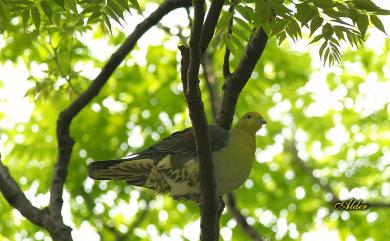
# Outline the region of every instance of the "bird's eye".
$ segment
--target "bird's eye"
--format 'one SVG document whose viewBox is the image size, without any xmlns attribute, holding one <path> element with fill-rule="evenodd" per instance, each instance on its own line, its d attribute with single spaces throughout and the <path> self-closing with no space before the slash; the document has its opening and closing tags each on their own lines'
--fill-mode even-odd
<svg viewBox="0 0 390 241">
<path fill-rule="evenodd" d="M 247 118 L 250 119 L 251 117 L 251 115 L 247 115 Z"/>
</svg>

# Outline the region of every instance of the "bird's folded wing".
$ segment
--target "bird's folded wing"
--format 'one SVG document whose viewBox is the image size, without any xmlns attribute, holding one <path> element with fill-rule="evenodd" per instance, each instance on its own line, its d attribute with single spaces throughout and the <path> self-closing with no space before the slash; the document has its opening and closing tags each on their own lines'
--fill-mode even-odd
<svg viewBox="0 0 390 241">
<path fill-rule="evenodd" d="M 117 179 L 128 180 L 134 185 L 143 185 L 149 177 L 150 170 L 155 166 L 162 160 L 164 159 L 164 165 L 165 167 L 173 170 L 182 168 L 186 162 L 196 159 L 196 146 L 192 128 L 188 128 L 182 131 L 176 132 L 147 149 L 120 160 L 111 160 L 94 162 L 89 165 L 89 177 L 96 179 Z M 229 136 L 228 131 L 216 126 L 209 126 L 209 133 L 212 151 L 218 150 L 222 148 L 226 145 Z"/>
</svg>

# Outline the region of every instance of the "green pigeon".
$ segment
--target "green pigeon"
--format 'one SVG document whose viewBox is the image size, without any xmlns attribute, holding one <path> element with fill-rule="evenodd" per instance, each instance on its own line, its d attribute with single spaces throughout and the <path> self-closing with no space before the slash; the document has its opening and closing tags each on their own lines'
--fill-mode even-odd
<svg viewBox="0 0 390 241">
<path fill-rule="evenodd" d="M 199 164 L 197 159 L 196 146 L 192 127 L 173 133 L 172 135 L 144 150 L 119 160 L 110 160 L 93 162 L 89 164 L 89 176 L 94 179 L 101 180 L 124 180 L 130 185 L 148 188 L 153 190 L 158 193 L 168 194 L 177 199 L 194 199 L 198 198 L 200 193 Z M 250 173 L 255 156 L 256 144 L 256 133 L 266 122 L 264 118 L 257 112 L 249 112 L 244 115 L 230 131 L 214 125 L 210 125 L 208 129 L 214 165 L 214 173 L 216 184 L 216 191 L 219 196 L 238 188 L 245 182 Z"/>
</svg>

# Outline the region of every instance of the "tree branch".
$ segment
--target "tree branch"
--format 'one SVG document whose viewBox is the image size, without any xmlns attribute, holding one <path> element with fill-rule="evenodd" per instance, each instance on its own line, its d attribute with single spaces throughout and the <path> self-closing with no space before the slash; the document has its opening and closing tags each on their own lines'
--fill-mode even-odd
<svg viewBox="0 0 390 241">
<path fill-rule="evenodd" d="M 331 203 L 337 201 L 337 196 L 331 187 L 327 182 L 325 182 L 318 177 L 314 176 L 313 172 L 314 170 L 310 167 L 298 156 L 298 152 L 296 147 L 295 142 L 291 144 L 290 143 L 289 149 L 293 156 L 293 161 L 307 174 L 311 177 L 313 181 L 317 184 L 324 190 L 332 195 L 332 198 Z"/>
<path fill-rule="evenodd" d="M 68 166 L 74 142 L 73 138 L 70 135 L 69 127 L 73 119 L 100 91 L 114 71 L 133 48 L 141 36 L 148 30 L 155 25 L 166 15 L 171 11 L 180 7 L 189 7 L 192 3 L 188 0 L 167 0 L 153 13 L 136 27 L 132 34 L 128 37 L 116 52 L 111 57 L 100 73 L 91 84 L 88 89 L 81 94 L 74 102 L 63 111 L 59 115 L 57 122 L 58 155 L 50 191 L 50 202 L 49 206 L 50 214 L 57 220 L 62 220 L 61 215 L 61 211 L 63 202 L 62 197 L 64 184 L 66 180 Z"/>
<path fill-rule="evenodd" d="M 232 216 L 247 235 L 254 241 L 261 241 L 263 240 L 258 232 L 250 225 L 248 223 L 245 216 L 241 214 L 241 213 L 237 207 L 233 193 L 228 193 L 227 196 L 227 206 Z"/>
<path fill-rule="evenodd" d="M 213 68 L 212 62 L 212 58 L 210 53 L 206 52 L 203 61 L 203 67 L 206 81 L 207 81 L 208 90 L 210 95 L 211 102 L 210 104 L 213 111 L 213 119 L 216 120 L 218 112 L 213 110 L 219 108 L 218 91 L 218 86 L 217 82 Z M 232 216 L 237 222 L 244 232 L 246 232 L 249 237 L 254 241 L 262 241 L 260 234 L 246 221 L 246 217 L 242 214 L 236 204 L 234 194 L 231 192 L 227 194 L 227 201 L 226 205 Z"/>
<path fill-rule="evenodd" d="M 23 216 L 36 225 L 44 228 L 49 231 L 50 235 L 53 237 L 58 234 L 58 230 L 63 230 L 63 234 L 62 232 L 63 239 L 57 239 L 60 240 L 72 240 L 70 235 L 71 229 L 62 223 L 56 222 L 48 213 L 46 208 L 42 210 L 38 208 L 34 207 L 24 194 L 17 183 L 12 177 L 9 172 L 7 167 L 2 164 L 1 159 L 1 155 L 0 157 L 0 189 L 3 195 L 7 201 L 11 206 L 19 211 Z"/>
<path fill-rule="evenodd" d="M 2 163 L 0 154 L 0 189 L 3 195 L 9 204 L 16 209 L 20 211 L 21 214 L 33 223 L 39 226 L 43 227 L 43 221 L 42 223 L 43 214 L 41 210 L 33 206 L 32 205 L 11 175 L 10 174 L 8 168 Z"/>
<path fill-rule="evenodd" d="M 332 199 L 330 202 L 331 205 L 340 200 L 337 194 L 336 193 L 328 183 L 323 181 L 321 178 L 315 176 L 314 173 L 314 169 L 312 168 L 304 161 L 298 156 L 298 152 L 295 143 L 291 143 L 289 146 L 289 149 L 293 156 L 293 161 L 298 164 L 298 165 L 305 173 L 311 177 L 313 181 L 321 187 L 326 192 L 331 194 L 332 195 Z M 369 208 L 390 208 L 390 203 L 380 202 L 376 202 L 372 201 L 370 202 L 366 202 L 369 206 Z"/>
<path fill-rule="evenodd" d="M 223 74 L 225 78 L 226 78 L 231 75 L 230 66 L 230 61 L 229 63 L 230 58 L 230 54 L 231 52 L 227 45 L 225 47 L 224 61 L 223 66 Z M 232 33 L 233 23 L 233 16 L 235 5 L 235 1 L 233 0 L 229 8 L 229 12 L 231 13 L 231 17 L 228 24 L 228 36 L 230 37 Z"/>
<path fill-rule="evenodd" d="M 234 72 L 226 78 L 224 83 L 221 104 L 221 108 L 217 120 L 217 124 L 222 127 L 226 129 L 230 129 L 237 102 L 239 95 L 249 79 L 255 67 L 257 62 L 264 50 L 268 39 L 268 37 L 264 31 L 261 28 L 254 31 L 253 32 L 244 52 L 243 56 Z"/>
<path fill-rule="evenodd" d="M 205 81 L 206 79 L 206 85 L 209 93 L 210 99 L 210 103 L 213 115 L 213 121 L 215 121 L 218 113 L 220 103 L 219 99 L 218 88 L 218 82 L 214 72 L 212 61 L 212 57 L 211 54 L 206 51 L 202 59 L 202 65 Z"/>
<path fill-rule="evenodd" d="M 178 47 L 181 53 L 181 68 L 180 66 L 181 78 L 183 87 L 183 91 L 185 98 L 187 93 L 187 88 L 188 78 L 187 73 L 189 68 L 190 56 L 190 52 L 188 47 L 182 45 Z"/>
<path fill-rule="evenodd" d="M 212 2 L 211 0 L 211 5 L 207 15 L 201 35 L 200 46 L 201 51 L 203 54 L 206 50 L 214 34 L 215 29 L 224 3 L 224 0 L 213 0 Z"/>
<path fill-rule="evenodd" d="M 231 53 L 229 48 L 226 45 L 225 50 L 223 66 L 223 72 L 224 78 L 228 78 L 231 74 L 230 67 L 230 53 Z"/>
<path fill-rule="evenodd" d="M 217 207 L 216 186 L 214 176 L 214 170 L 208 133 L 208 125 L 201 96 L 201 92 L 199 86 L 199 71 L 202 57 L 201 46 L 201 35 L 203 26 L 204 14 L 204 0 L 194 0 L 194 20 L 191 33 L 189 55 L 189 64 L 185 63 L 188 59 L 188 53 L 181 46 L 182 58 L 182 62 L 181 73 L 185 75 L 185 71 L 188 65 L 188 69 L 183 81 L 187 81 L 186 87 L 183 83 L 184 91 L 190 114 L 194 133 L 199 164 L 199 168 L 201 195 L 201 235 L 200 239 L 204 241 L 217 241 L 219 237 L 219 224 L 217 214 Z"/>
</svg>

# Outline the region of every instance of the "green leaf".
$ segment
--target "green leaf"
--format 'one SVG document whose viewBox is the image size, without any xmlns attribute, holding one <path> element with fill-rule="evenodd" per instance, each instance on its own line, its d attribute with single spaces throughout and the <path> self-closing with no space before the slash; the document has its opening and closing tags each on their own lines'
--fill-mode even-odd
<svg viewBox="0 0 390 241">
<path fill-rule="evenodd" d="M 103 9 L 99 6 L 90 6 L 92 7 L 88 7 L 83 10 L 80 14 L 93 13 L 101 12 L 101 9 Z"/>
<path fill-rule="evenodd" d="M 26 29 L 28 22 L 28 21 L 30 17 L 30 12 L 29 10 L 25 10 L 23 11 L 22 12 L 22 20 L 24 28 L 25 29 Z"/>
<path fill-rule="evenodd" d="M 235 17 L 234 16 L 234 21 L 236 22 L 243 28 L 249 32 L 252 32 L 252 30 L 248 23 L 239 18 Z"/>
<path fill-rule="evenodd" d="M 248 39 L 248 35 L 247 35 L 242 31 L 238 28 L 234 28 L 233 30 L 233 34 L 238 37 L 243 41 L 247 41 Z"/>
<path fill-rule="evenodd" d="M 105 14 L 103 14 L 104 21 L 111 34 L 112 34 L 112 29 L 110 21 L 107 15 Z"/>
<path fill-rule="evenodd" d="M 221 46 L 223 44 L 219 44 L 222 42 L 224 34 L 225 34 L 226 30 L 222 28 L 221 28 L 217 30 L 215 34 L 210 43 L 210 46 L 217 47 L 217 46 Z"/>
<path fill-rule="evenodd" d="M 383 23 L 381 21 L 378 17 L 374 15 L 370 15 L 370 20 L 373 25 L 378 29 L 384 33 L 387 34 L 384 27 Z"/>
<path fill-rule="evenodd" d="M 336 28 L 334 29 L 336 36 L 337 36 L 339 40 L 345 40 L 343 31 L 339 30 L 341 29 Z"/>
<path fill-rule="evenodd" d="M 379 15 L 389 15 L 390 13 L 390 11 L 379 7 L 374 3 L 370 0 L 353 0 L 354 5 L 359 9 L 369 11 L 367 12 L 372 12 Z"/>
<path fill-rule="evenodd" d="M 264 31 L 269 37 L 272 36 L 272 30 L 271 25 L 268 21 L 267 23 L 263 23 L 261 26 Z"/>
<path fill-rule="evenodd" d="M 123 12 L 120 8 L 120 6 L 119 6 L 113 1 L 109 1 L 107 2 L 109 7 L 117 16 L 123 20 L 124 20 L 124 17 Z"/>
<path fill-rule="evenodd" d="M 254 18 L 254 13 L 253 9 L 247 6 L 237 5 L 236 4 L 235 9 L 247 20 L 248 20 L 249 23 L 252 23 Z"/>
<path fill-rule="evenodd" d="M 141 8 L 137 0 L 130 0 L 131 3 L 134 8 L 139 12 L 141 12 Z"/>
<path fill-rule="evenodd" d="M 283 31 L 279 33 L 277 37 L 279 41 L 278 42 L 279 46 L 286 38 L 286 36 L 287 36 L 285 31 Z"/>
<path fill-rule="evenodd" d="M 50 21 L 52 21 L 52 9 L 50 5 L 45 1 L 42 1 L 41 3 L 41 7 L 43 11 Z"/>
<path fill-rule="evenodd" d="M 323 57 L 324 57 L 324 62 L 326 62 L 328 58 L 330 52 L 330 48 L 327 48 Z"/>
<path fill-rule="evenodd" d="M 243 43 L 238 38 L 233 35 L 230 36 L 230 37 L 233 43 L 237 46 L 238 46 L 240 51 L 243 51 L 245 47 Z"/>
<path fill-rule="evenodd" d="M 329 56 L 329 61 L 328 62 L 330 67 L 332 64 L 334 64 L 334 59 L 333 55 L 334 57 L 333 52 L 331 52 L 331 54 Z"/>
<path fill-rule="evenodd" d="M 332 37 L 327 40 L 331 40 L 330 41 L 331 46 L 332 44 L 336 46 L 336 44 L 339 48 L 340 46 L 340 44 L 338 40 Z"/>
<path fill-rule="evenodd" d="M 105 11 L 112 19 L 121 25 L 120 19 L 118 17 L 110 8 L 106 8 Z"/>
<path fill-rule="evenodd" d="M 64 9 L 66 9 L 64 7 L 65 3 L 64 0 L 54 0 L 54 2 Z"/>
<path fill-rule="evenodd" d="M 328 23 L 326 23 L 322 29 L 322 33 L 323 35 L 326 39 L 330 39 L 333 35 L 334 31 L 332 26 Z"/>
<path fill-rule="evenodd" d="M 254 19 L 255 23 L 258 24 L 263 23 L 267 17 L 268 10 L 269 6 L 268 7 L 267 3 L 262 0 L 257 0 L 256 2 L 255 0 L 255 4 Z"/>
<path fill-rule="evenodd" d="M 324 41 L 324 42 L 321 46 L 319 50 L 319 54 L 322 59 L 323 53 L 323 52 L 327 46 L 327 41 Z"/>
<path fill-rule="evenodd" d="M 76 0 L 66 0 L 68 4 L 69 7 L 70 5 L 70 7 L 74 12 L 76 14 L 78 13 Z"/>
<path fill-rule="evenodd" d="M 130 12 L 130 10 L 129 5 L 127 0 L 117 0 L 116 2 L 124 9 L 129 12 Z"/>
<path fill-rule="evenodd" d="M 317 15 L 317 16 L 314 17 L 312 21 L 311 19 L 310 28 L 310 36 L 312 36 L 312 35 L 318 28 L 322 26 L 323 21 L 323 17 L 322 19 L 321 17 Z"/>
<path fill-rule="evenodd" d="M 364 14 L 360 14 L 357 19 L 357 25 L 360 32 L 364 37 L 365 34 L 369 23 L 368 19 L 368 16 Z"/>
<path fill-rule="evenodd" d="M 334 7 L 334 4 L 332 0 L 316 0 L 312 2 L 315 3 L 313 4 L 321 8 L 330 8 Z"/>
<path fill-rule="evenodd" d="M 306 25 L 316 14 L 318 14 L 317 10 L 306 3 L 304 3 L 296 5 L 297 10 L 297 14 L 295 16 L 301 23 L 302 26 Z"/>
<path fill-rule="evenodd" d="M 323 36 L 324 35 L 320 34 L 316 36 L 309 44 L 315 43 L 316 42 L 323 38 Z"/>
<path fill-rule="evenodd" d="M 222 15 L 219 20 L 216 26 L 216 28 L 225 28 L 228 24 L 229 21 L 232 16 L 232 13 L 230 12 L 225 12 L 227 13 L 222 13 Z"/>
<path fill-rule="evenodd" d="M 37 7 L 34 7 L 31 11 L 32 18 L 35 26 L 37 30 L 39 30 L 41 21 L 40 13 Z"/>
<path fill-rule="evenodd" d="M 230 50 L 233 55 L 237 57 L 237 52 L 235 47 L 234 44 L 230 38 L 226 38 L 226 40 L 225 40 L 227 48 Z"/>
<path fill-rule="evenodd" d="M 285 29 L 287 23 L 286 20 L 282 19 L 283 20 L 275 20 L 271 21 L 270 25 L 272 30 L 272 35 L 276 35 L 280 32 Z"/>
<path fill-rule="evenodd" d="M 335 19 L 338 20 L 342 17 L 346 17 L 344 16 L 343 15 L 343 14 L 331 8 L 326 8 L 328 9 L 324 9 L 323 12 L 330 17 Z"/>
<path fill-rule="evenodd" d="M 271 7 L 273 12 L 280 16 L 287 17 L 291 15 L 291 10 L 286 7 L 283 3 L 283 1 L 269 1 L 266 3 L 269 3 Z"/>
<path fill-rule="evenodd" d="M 292 30 L 295 34 L 297 39 L 298 37 L 301 38 L 302 38 L 301 29 L 299 25 L 296 21 L 292 20 L 290 20 L 290 23 L 289 23 L 287 28 L 293 29 Z"/>
<path fill-rule="evenodd" d="M 93 22 L 99 18 L 102 14 L 101 12 L 94 12 L 88 19 L 87 23 L 89 23 Z"/>
</svg>

